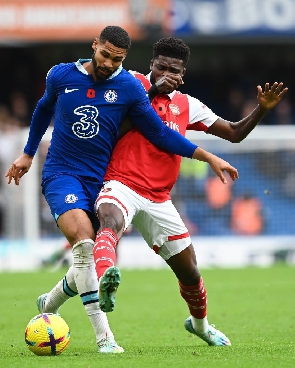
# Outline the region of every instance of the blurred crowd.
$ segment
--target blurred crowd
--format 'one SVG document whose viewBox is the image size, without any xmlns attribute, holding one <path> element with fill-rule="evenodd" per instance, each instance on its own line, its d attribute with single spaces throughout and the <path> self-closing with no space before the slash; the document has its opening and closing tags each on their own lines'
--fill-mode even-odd
<svg viewBox="0 0 295 368">
<path fill-rule="evenodd" d="M 16 90 L 10 96 L 8 104 L 0 100 L 0 173 L 1 177 L 0 184 L 0 235 L 2 235 L 3 229 L 4 210 L 9 199 L 5 195 L 4 184 L 5 186 L 5 174 L 8 167 L 15 158 L 15 155 L 17 151 L 17 146 L 20 144 L 19 139 L 19 134 L 17 134 L 20 130 L 28 125 L 30 121 L 30 113 L 29 108 L 25 94 Z"/>
</svg>

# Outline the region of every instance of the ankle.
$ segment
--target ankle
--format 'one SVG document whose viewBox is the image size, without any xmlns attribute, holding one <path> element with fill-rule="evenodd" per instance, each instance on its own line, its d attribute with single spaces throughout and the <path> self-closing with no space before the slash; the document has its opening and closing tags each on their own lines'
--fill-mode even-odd
<svg viewBox="0 0 295 368">
<path fill-rule="evenodd" d="M 207 332 L 209 324 L 207 318 L 208 317 L 205 317 L 201 319 L 196 318 L 192 316 L 191 318 L 192 324 L 193 327 L 196 332 L 201 334 Z"/>
</svg>

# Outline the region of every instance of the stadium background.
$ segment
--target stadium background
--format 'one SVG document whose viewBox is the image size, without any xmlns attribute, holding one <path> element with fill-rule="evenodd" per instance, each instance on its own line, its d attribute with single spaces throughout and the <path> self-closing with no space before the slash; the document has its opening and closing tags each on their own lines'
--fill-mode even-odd
<svg viewBox="0 0 295 368">
<path fill-rule="evenodd" d="M 295 144 L 294 87 L 295 0 L 247 0 L 240 2 L 233 0 L 192 0 L 158 1 L 148 0 L 84 1 L 82 6 L 78 1 L 6 1 L 0 0 L 0 173 L 0 270 L 39 267 L 44 260 L 52 259 L 65 243 L 52 218 L 40 192 L 40 170 L 50 137 L 50 132 L 45 138 L 31 171 L 18 189 L 7 185 L 4 176 L 8 166 L 21 152 L 34 106 L 43 93 L 45 76 L 51 66 L 60 62 L 74 61 L 81 57 L 90 57 L 92 40 L 107 24 L 118 24 L 128 30 L 134 43 L 124 64 L 125 68 L 147 73 L 152 53 L 152 45 L 158 38 L 171 35 L 183 38 L 191 47 L 191 56 L 182 91 L 198 98 L 224 119 L 235 121 L 246 115 L 256 104 L 257 85 L 282 81 L 290 89 L 279 105 L 267 115 L 250 136 L 238 146 L 198 133 L 189 136 L 199 144 L 228 160 L 239 169 L 240 179 L 233 185 L 225 188 L 215 183 L 206 164 L 184 160 L 178 182 L 173 191 L 173 199 L 191 232 L 202 266 L 240 266 L 252 264 L 267 265 L 280 261 L 295 263 L 295 208 Z M 119 262 L 123 267 L 164 267 L 163 262 L 150 251 L 132 227 L 120 243 Z"/>
</svg>

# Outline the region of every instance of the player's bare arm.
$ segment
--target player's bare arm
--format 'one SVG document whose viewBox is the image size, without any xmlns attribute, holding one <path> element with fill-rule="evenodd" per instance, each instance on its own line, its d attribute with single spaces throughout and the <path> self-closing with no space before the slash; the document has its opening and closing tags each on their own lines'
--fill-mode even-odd
<svg viewBox="0 0 295 368">
<path fill-rule="evenodd" d="M 9 168 L 5 176 L 6 177 L 8 177 L 8 184 L 12 183 L 12 179 L 14 179 L 15 185 L 19 185 L 21 177 L 28 172 L 32 164 L 33 157 L 23 153 L 22 155 L 17 158 Z"/>
<path fill-rule="evenodd" d="M 258 94 L 257 96 L 258 104 L 256 107 L 248 116 L 237 122 L 231 122 L 220 118 L 208 129 L 207 133 L 214 135 L 227 140 L 233 143 L 238 143 L 248 136 L 249 134 L 256 126 L 261 120 L 266 113 L 277 105 L 281 100 L 288 90 L 288 87 L 283 88 L 283 83 L 276 82 L 271 86 L 267 82 L 263 91 L 261 85 L 257 86 Z"/>
<path fill-rule="evenodd" d="M 238 174 L 238 170 L 231 165 L 226 161 L 215 155 L 202 149 L 203 148 L 198 147 L 195 151 L 193 155 L 193 159 L 197 159 L 200 161 L 208 162 L 212 169 L 224 184 L 228 183 L 227 182 L 227 181 L 223 173 L 223 172 L 227 172 L 232 180 L 233 181 L 234 181 L 239 178 Z"/>
<path fill-rule="evenodd" d="M 123 137 L 130 129 L 134 127 L 134 125 L 131 120 L 129 116 L 126 116 L 120 126 L 119 131 L 119 135 L 118 137 L 119 139 Z"/>
</svg>

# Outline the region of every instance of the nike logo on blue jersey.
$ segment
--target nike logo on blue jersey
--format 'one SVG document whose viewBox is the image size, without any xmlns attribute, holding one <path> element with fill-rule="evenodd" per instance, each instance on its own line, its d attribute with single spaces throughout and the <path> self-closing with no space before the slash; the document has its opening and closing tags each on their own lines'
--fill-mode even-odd
<svg viewBox="0 0 295 368">
<path fill-rule="evenodd" d="M 73 88 L 75 89 L 70 89 L 66 88 L 65 91 L 65 93 L 68 93 L 79 90 L 80 89 Z"/>
</svg>

